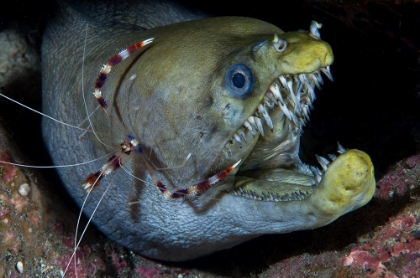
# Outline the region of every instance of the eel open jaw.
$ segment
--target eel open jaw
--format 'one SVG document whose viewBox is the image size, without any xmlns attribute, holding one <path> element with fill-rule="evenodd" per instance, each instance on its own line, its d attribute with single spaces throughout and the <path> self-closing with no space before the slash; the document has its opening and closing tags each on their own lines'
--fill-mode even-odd
<svg viewBox="0 0 420 278">
<path fill-rule="evenodd" d="M 293 75 L 282 75 L 272 82 L 255 111 L 237 131 L 226 145 L 223 151 L 224 159 L 232 161 L 244 159 L 235 176 L 234 194 L 263 201 L 287 201 L 304 199 L 310 195 L 322 178 L 324 172 L 326 172 L 330 161 L 325 158 L 317 156 L 322 169 L 302 163 L 298 157 L 300 138 L 302 130 L 309 118 L 309 112 L 315 99 L 315 87 L 320 88 L 323 83 L 322 72 L 332 81 L 333 80 L 329 66 L 310 73 L 305 73 Z M 341 154 L 345 151 L 340 145 L 338 150 Z M 335 160 L 336 156 L 330 155 L 331 160 Z"/>
</svg>

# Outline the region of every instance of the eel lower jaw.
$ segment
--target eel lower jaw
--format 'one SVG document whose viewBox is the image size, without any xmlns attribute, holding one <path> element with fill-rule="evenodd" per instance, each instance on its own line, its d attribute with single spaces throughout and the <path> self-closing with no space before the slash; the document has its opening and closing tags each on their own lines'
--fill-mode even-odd
<svg viewBox="0 0 420 278">
<path fill-rule="evenodd" d="M 329 166 L 336 160 L 338 156 L 334 154 L 329 155 L 330 160 L 324 157 L 316 155 L 316 157 L 322 169 L 315 166 L 311 166 L 300 162 L 296 169 L 275 168 L 257 169 L 237 172 L 236 176 L 234 189 L 231 191 L 236 195 L 245 197 L 261 201 L 290 201 L 303 200 L 309 197 L 323 181 L 323 177 L 329 170 Z M 339 143 L 337 151 L 339 155 L 346 153 L 346 151 Z"/>
<path fill-rule="evenodd" d="M 302 202 L 301 206 L 307 208 L 310 215 L 314 216 L 317 220 L 317 226 L 321 226 L 329 223 L 342 215 L 358 208 L 368 203 L 373 196 L 375 189 L 375 184 L 373 166 L 369 156 L 365 153 L 359 150 L 345 150 L 339 145 L 338 151 L 340 156 L 330 155 L 331 162 L 325 158 L 317 157 L 322 169 L 322 171 L 315 167 L 303 164 L 303 168 L 308 168 L 312 175 L 290 170 L 280 169 L 269 169 L 265 171 L 258 170 L 241 173 L 237 173 L 235 187 L 231 192 L 236 195 L 260 201 L 277 202 L 293 201 Z"/>
</svg>

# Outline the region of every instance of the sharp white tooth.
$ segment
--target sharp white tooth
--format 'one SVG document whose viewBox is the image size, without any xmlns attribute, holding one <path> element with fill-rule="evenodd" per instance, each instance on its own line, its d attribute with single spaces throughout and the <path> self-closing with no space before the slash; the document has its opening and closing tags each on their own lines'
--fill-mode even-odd
<svg viewBox="0 0 420 278">
<path fill-rule="evenodd" d="M 305 75 L 307 79 L 307 80 L 309 83 L 313 83 L 314 81 L 314 77 L 313 79 L 314 75 L 313 77 L 313 72 L 311 73 L 306 73 Z"/>
<path fill-rule="evenodd" d="M 317 80 L 320 85 L 323 85 L 324 81 L 323 83 L 323 80 L 320 70 L 318 70 L 313 73 L 313 74 Z"/>
<path fill-rule="evenodd" d="M 273 125 L 272 120 L 267 111 L 265 108 L 265 106 L 261 104 L 259 104 L 258 108 L 258 112 L 263 115 L 264 118 L 271 131 L 273 131 Z"/>
<path fill-rule="evenodd" d="M 254 130 L 258 130 L 263 137 L 264 135 L 264 131 L 261 119 L 259 117 L 255 116 L 250 116 L 248 119 L 249 123 L 256 129 Z"/>
<path fill-rule="evenodd" d="M 293 94 L 294 94 L 293 87 L 293 81 L 291 78 L 287 83 L 289 90 L 290 93 Z"/>
<path fill-rule="evenodd" d="M 305 75 L 306 74 L 300 74 L 298 77 L 300 81 L 304 84 L 306 84 L 308 81 Z"/>
<path fill-rule="evenodd" d="M 301 97 L 301 102 L 300 102 L 302 107 L 308 106 L 310 102 L 309 95 L 306 94 Z"/>
<path fill-rule="evenodd" d="M 264 97 L 264 102 L 267 107 L 271 110 L 275 109 L 274 108 L 274 104 L 270 101 L 272 100 L 267 96 Z M 274 96 L 273 97 L 274 99 Z"/>
<path fill-rule="evenodd" d="M 312 73 L 308 73 L 307 75 L 306 73 L 306 77 L 309 84 L 313 87 L 315 85 L 313 84 L 314 82 L 313 74 Z"/>
<path fill-rule="evenodd" d="M 252 191 L 253 198 L 256 200 L 260 200 L 260 196 L 254 191 Z"/>
<path fill-rule="evenodd" d="M 258 129 L 255 118 L 257 117 L 251 116 L 248 118 L 249 123 L 252 125 L 253 128 L 254 126 L 255 130 L 259 130 Z"/>
<path fill-rule="evenodd" d="M 286 106 L 287 105 L 282 104 L 279 100 L 278 104 L 281 109 L 285 115 L 290 121 L 291 119 L 291 113 Z"/>
<path fill-rule="evenodd" d="M 308 94 L 310 98 L 310 103 L 309 103 L 312 107 L 312 102 L 314 101 L 316 97 L 315 93 L 314 88 L 311 83 L 307 83 L 306 89 L 307 87 Z"/>
<path fill-rule="evenodd" d="M 321 86 L 319 82 L 317 81 L 315 84 L 319 91 L 321 88 Z"/>
<path fill-rule="evenodd" d="M 324 83 L 323 79 L 321 75 L 320 74 L 317 78 L 318 81 L 320 85 L 323 85 Z"/>
<path fill-rule="evenodd" d="M 322 172 L 319 168 L 315 168 L 317 169 L 317 176 L 323 177 L 321 176 L 323 176 Z"/>
<path fill-rule="evenodd" d="M 267 200 L 267 197 L 266 196 L 262 191 L 261 196 L 262 200 Z"/>
<path fill-rule="evenodd" d="M 264 131 L 261 119 L 257 117 L 254 117 L 257 128 L 261 135 L 264 137 Z"/>
<path fill-rule="evenodd" d="M 298 129 L 300 128 L 300 125 L 297 117 L 293 112 L 292 117 L 292 119 Z"/>
<path fill-rule="evenodd" d="M 316 83 L 315 83 L 317 87 L 319 90 L 321 89 L 323 84 L 323 81 L 322 76 L 320 79 L 320 75 L 315 75 L 316 81 Z"/>
<path fill-rule="evenodd" d="M 341 154 L 345 153 L 346 151 L 346 150 L 338 141 L 337 143 L 338 147 L 337 152 Z"/>
<path fill-rule="evenodd" d="M 328 164 L 330 164 L 330 162 L 328 161 L 329 160 L 321 156 L 315 155 L 319 163 L 325 172 L 328 170 Z"/>
<path fill-rule="evenodd" d="M 302 93 L 304 85 L 302 84 L 301 84 L 297 92 L 296 97 L 298 101 L 298 102 L 299 107 L 301 102 L 302 97 Z"/>
<path fill-rule="evenodd" d="M 263 115 L 266 117 L 264 117 L 267 124 L 271 131 L 273 131 L 274 128 L 273 123 L 271 118 L 267 113 L 267 116 Z"/>
<path fill-rule="evenodd" d="M 322 176 L 320 175 L 316 175 L 315 177 L 318 183 L 320 183 L 322 179 Z"/>
<path fill-rule="evenodd" d="M 310 170 L 311 170 L 314 176 L 320 176 L 322 179 L 322 175 L 323 175 L 321 170 L 318 168 L 314 166 L 310 166 Z"/>
<path fill-rule="evenodd" d="M 299 96 L 297 96 L 293 97 L 294 107 L 294 113 L 301 117 L 302 117 L 302 108 L 300 104 L 300 93 Z"/>
<path fill-rule="evenodd" d="M 288 87 L 286 78 L 283 76 L 281 76 L 277 79 L 279 79 L 283 87 L 288 91 L 289 91 L 289 88 Z"/>
<path fill-rule="evenodd" d="M 302 163 L 300 167 L 298 167 L 302 169 L 305 174 L 310 174 L 310 169 L 308 164 Z"/>
<path fill-rule="evenodd" d="M 232 156 L 232 151 L 230 147 L 229 146 L 227 150 L 229 154 L 229 156 Z"/>
<path fill-rule="evenodd" d="M 276 101 L 276 97 L 274 95 L 271 91 L 272 90 L 268 90 L 265 95 L 264 98 L 264 99 L 268 99 L 270 101 L 274 101 L 274 102 Z"/>
<path fill-rule="evenodd" d="M 314 178 L 311 177 L 310 180 L 311 182 L 311 186 L 315 186 L 317 183 Z"/>
<path fill-rule="evenodd" d="M 334 79 L 330 71 L 330 66 L 325 67 L 327 68 L 322 68 L 320 69 L 322 73 L 323 72 L 325 74 L 330 81 L 334 81 Z"/>
<path fill-rule="evenodd" d="M 277 83 L 273 83 L 270 87 L 270 90 L 275 97 L 277 99 L 281 99 L 282 101 L 282 97 L 280 91 L 279 85 Z"/>
<path fill-rule="evenodd" d="M 291 112 L 290 109 L 288 109 L 290 113 L 292 120 L 299 129 L 299 122 L 297 117 L 296 114 Z"/>
<path fill-rule="evenodd" d="M 293 94 L 290 94 L 290 98 L 293 102 L 294 103 L 296 104 L 298 101 L 297 97 L 296 97 L 295 93 L 291 93 Z"/>
<path fill-rule="evenodd" d="M 338 157 L 337 156 L 333 154 L 330 154 L 328 155 L 331 160 L 334 161 L 336 161 L 334 160 Z"/>
<path fill-rule="evenodd" d="M 253 127 L 252 126 L 248 121 L 249 120 L 245 121 L 244 125 L 246 129 L 247 128 L 249 130 L 253 137 L 254 135 L 255 137 L 255 132 Z"/>
<path fill-rule="evenodd" d="M 234 139 L 235 139 L 239 146 L 239 148 L 242 148 L 242 145 L 241 141 L 240 136 L 235 133 L 234 135 Z"/>
<path fill-rule="evenodd" d="M 243 129 L 239 130 L 239 133 L 242 140 L 246 143 L 247 143 L 246 135 L 245 134 L 243 130 L 241 130 Z"/>
<path fill-rule="evenodd" d="M 300 81 L 297 77 L 296 79 L 296 83 L 298 84 L 297 88 L 296 93 L 297 98 L 300 99 L 300 97 L 304 84 L 305 83 L 300 82 Z"/>
<path fill-rule="evenodd" d="M 315 86 L 319 89 L 321 89 L 321 87 L 319 83 L 317 78 L 313 72 L 312 74 L 308 74 L 308 80 L 310 80 L 310 84 L 313 86 L 311 87 Z"/>
<path fill-rule="evenodd" d="M 302 108 L 300 104 L 300 102 L 296 107 L 295 105 L 295 109 L 294 111 L 298 118 L 302 119 L 304 118 Z"/>
<path fill-rule="evenodd" d="M 278 98 L 278 102 L 281 102 L 284 106 L 285 104 L 285 102 L 282 96 L 281 92 L 280 91 Z"/>
<path fill-rule="evenodd" d="M 303 105 L 302 109 L 304 118 L 306 119 L 304 120 L 309 120 L 309 107 L 307 105 Z"/>
</svg>

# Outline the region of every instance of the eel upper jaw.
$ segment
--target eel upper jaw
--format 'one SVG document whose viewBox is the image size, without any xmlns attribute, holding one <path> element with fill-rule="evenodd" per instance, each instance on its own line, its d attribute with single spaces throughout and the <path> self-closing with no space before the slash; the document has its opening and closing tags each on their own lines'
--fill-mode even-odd
<svg viewBox="0 0 420 278">
<path fill-rule="evenodd" d="M 320 182 L 329 162 L 326 158 L 317 157 L 323 171 L 314 166 L 309 166 L 301 162 L 298 156 L 300 136 L 303 128 L 309 119 L 309 112 L 315 99 L 315 87 L 320 88 L 323 83 L 321 73 L 325 74 L 332 82 L 333 79 L 328 66 L 309 73 L 304 73 L 293 75 L 282 75 L 275 79 L 268 88 L 262 100 L 257 106 L 254 112 L 234 134 L 225 146 L 222 153 L 222 159 L 230 162 L 242 159 L 242 163 L 236 174 L 236 182 L 232 191 L 236 195 L 264 201 L 282 201 L 303 199 L 310 195 L 312 189 Z M 276 189 L 267 183 L 249 182 L 260 179 L 276 180 Z M 329 157 L 334 160 L 336 156 Z M 339 147 L 339 152 L 344 150 Z"/>
</svg>

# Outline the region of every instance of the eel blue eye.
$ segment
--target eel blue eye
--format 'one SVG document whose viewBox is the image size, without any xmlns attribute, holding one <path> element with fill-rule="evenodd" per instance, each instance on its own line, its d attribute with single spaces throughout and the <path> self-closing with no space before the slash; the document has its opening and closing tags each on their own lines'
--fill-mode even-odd
<svg viewBox="0 0 420 278">
<path fill-rule="evenodd" d="M 255 83 L 253 74 L 250 68 L 242 63 L 237 64 L 233 65 L 227 70 L 225 77 L 225 85 L 229 93 L 234 97 L 241 99 L 245 98 L 252 92 L 254 84 Z"/>
<path fill-rule="evenodd" d="M 245 76 L 241 73 L 235 73 L 235 74 L 232 78 L 232 82 L 235 87 L 238 88 L 243 88 L 243 87 L 245 84 Z"/>
</svg>

